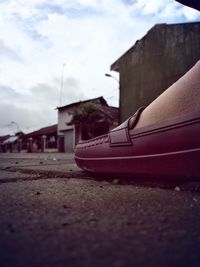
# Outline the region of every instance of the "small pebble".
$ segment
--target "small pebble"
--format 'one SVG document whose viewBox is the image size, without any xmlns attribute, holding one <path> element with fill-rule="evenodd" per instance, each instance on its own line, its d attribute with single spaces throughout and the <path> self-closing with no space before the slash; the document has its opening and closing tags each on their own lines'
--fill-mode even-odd
<svg viewBox="0 0 200 267">
<path fill-rule="evenodd" d="M 62 226 L 64 226 L 64 227 L 69 225 L 69 223 L 68 222 L 64 222 L 63 224 L 62 222 Z"/>
<path fill-rule="evenodd" d="M 182 191 L 179 189 L 181 188 L 177 186 L 177 187 L 174 188 L 175 191 Z"/>
<path fill-rule="evenodd" d="M 63 205 L 63 208 L 66 209 L 70 208 L 72 207 L 66 206 L 68 205 Z"/>
<path fill-rule="evenodd" d="M 10 232 L 13 233 L 15 232 L 15 230 L 12 224 L 10 223 L 9 222 L 8 227 Z"/>
<path fill-rule="evenodd" d="M 112 182 L 113 185 L 115 185 L 119 184 L 119 179 L 114 179 Z"/>
</svg>

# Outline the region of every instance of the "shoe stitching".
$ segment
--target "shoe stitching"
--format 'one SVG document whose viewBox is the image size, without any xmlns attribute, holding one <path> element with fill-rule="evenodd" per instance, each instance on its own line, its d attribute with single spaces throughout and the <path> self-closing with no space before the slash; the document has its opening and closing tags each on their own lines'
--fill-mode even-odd
<svg viewBox="0 0 200 267">
<path fill-rule="evenodd" d="M 82 149 L 90 147 L 100 145 L 98 144 L 103 144 L 108 143 L 108 137 L 104 137 L 100 138 L 90 141 L 82 143 L 80 143 L 76 146 L 78 149 Z"/>
</svg>

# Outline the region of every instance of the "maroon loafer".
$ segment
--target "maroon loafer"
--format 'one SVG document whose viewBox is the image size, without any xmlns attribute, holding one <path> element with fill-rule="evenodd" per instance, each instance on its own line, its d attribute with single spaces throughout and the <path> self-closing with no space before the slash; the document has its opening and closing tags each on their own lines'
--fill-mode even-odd
<svg viewBox="0 0 200 267">
<path fill-rule="evenodd" d="M 77 146 L 75 152 L 75 159 L 78 166 L 84 170 L 95 173 L 119 174 L 149 177 L 200 177 L 200 111 L 188 114 L 183 116 L 168 120 L 158 124 L 136 129 L 134 127 L 138 120 L 143 108 L 140 108 L 135 114 L 122 124 L 105 135 L 86 141 L 81 141 Z"/>
</svg>

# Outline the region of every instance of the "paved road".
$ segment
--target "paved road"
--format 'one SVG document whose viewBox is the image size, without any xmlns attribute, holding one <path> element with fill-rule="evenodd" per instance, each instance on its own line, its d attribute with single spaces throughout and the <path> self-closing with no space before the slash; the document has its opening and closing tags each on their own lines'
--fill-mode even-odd
<svg viewBox="0 0 200 267">
<path fill-rule="evenodd" d="M 0 154 L 0 266 L 22 267 L 29 266 L 45 266 L 102 267 L 111 266 L 115 267 L 154 266 L 200 266 L 200 199 L 198 182 L 180 183 L 181 182 L 142 181 L 103 177 L 92 177 L 85 174 L 76 167 L 73 160 L 73 155 L 46 154 Z"/>
</svg>

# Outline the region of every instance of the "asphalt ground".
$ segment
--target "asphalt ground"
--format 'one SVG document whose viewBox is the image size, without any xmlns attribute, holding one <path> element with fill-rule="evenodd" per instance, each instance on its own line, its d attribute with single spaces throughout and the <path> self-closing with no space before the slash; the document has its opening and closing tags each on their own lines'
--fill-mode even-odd
<svg viewBox="0 0 200 267">
<path fill-rule="evenodd" d="M 136 179 L 121 177 L 95 176 L 82 172 L 76 165 L 73 159 L 73 154 L 49 154 L 7 153 L 0 155 L 0 266 L 17 266 L 21 267 L 28 266 L 71 266 L 75 267 L 106 266 L 122 267 L 131 266 L 200 266 L 200 185 L 199 181 L 186 181 L 178 180 L 164 181 L 157 179 Z"/>
</svg>

